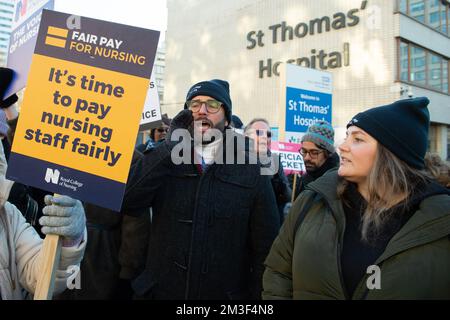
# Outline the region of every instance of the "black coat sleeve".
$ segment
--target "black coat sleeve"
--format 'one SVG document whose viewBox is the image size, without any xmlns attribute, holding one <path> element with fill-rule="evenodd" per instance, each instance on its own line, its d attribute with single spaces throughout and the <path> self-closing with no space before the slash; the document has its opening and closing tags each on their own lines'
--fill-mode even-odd
<svg viewBox="0 0 450 320">
<path fill-rule="evenodd" d="M 164 178 L 168 173 L 170 169 L 170 156 L 171 152 L 168 146 L 164 143 L 147 152 L 138 160 L 131 167 L 126 188 L 122 209 L 126 211 L 133 211 L 151 207 L 156 192 L 164 181 Z"/>
<path fill-rule="evenodd" d="M 252 299 L 261 299 L 262 285 L 262 277 L 264 270 L 264 261 L 278 232 L 280 227 L 280 223 L 277 205 L 273 190 L 268 176 L 260 176 L 255 199 L 252 207 L 250 219 L 250 238 L 251 250 L 252 268 L 251 291 Z"/>
</svg>

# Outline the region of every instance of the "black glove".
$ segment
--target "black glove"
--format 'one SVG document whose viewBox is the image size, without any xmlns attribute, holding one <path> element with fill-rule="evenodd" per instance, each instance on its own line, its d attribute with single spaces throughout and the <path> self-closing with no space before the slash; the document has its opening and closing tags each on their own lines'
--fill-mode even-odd
<svg viewBox="0 0 450 320">
<path fill-rule="evenodd" d="M 14 72 L 12 69 L 0 67 L 0 108 L 5 109 L 3 108 L 7 108 L 16 102 L 17 102 L 18 98 L 16 94 L 14 94 L 6 99 L 4 100 L 3 100 L 5 93 L 11 84 L 12 80 L 13 80 Z"/>
<path fill-rule="evenodd" d="M 188 109 L 184 109 L 175 116 L 172 120 L 170 126 L 170 128 L 165 140 L 167 144 L 168 143 L 171 144 L 171 137 L 173 132 L 177 129 L 183 129 L 187 130 L 191 129 L 194 120 L 193 117 L 192 111 Z"/>
</svg>

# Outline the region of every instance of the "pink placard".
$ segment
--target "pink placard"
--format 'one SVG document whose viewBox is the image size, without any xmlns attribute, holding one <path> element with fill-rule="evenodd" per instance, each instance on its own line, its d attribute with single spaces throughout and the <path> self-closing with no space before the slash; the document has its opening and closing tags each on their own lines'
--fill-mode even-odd
<svg viewBox="0 0 450 320">
<path fill-rule="evenodd" d="M 271 151 L 275 153 L 279 154 L 282 166 L 286 175 L 297 173 L 302 174 L 306 171 L 304 164 L 303 159 L 299 152 L 300 148 L 301 148 L 301 144 L 282 142 L 272 141 L 271 146 Z"/>
</svg>

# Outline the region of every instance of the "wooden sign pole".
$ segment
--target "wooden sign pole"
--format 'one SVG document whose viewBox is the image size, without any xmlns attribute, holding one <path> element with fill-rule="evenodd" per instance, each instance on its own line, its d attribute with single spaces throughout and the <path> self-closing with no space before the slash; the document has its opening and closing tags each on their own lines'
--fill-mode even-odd
<svg viewBox="0 0 450 320">
<path fill-rule="evenodd" d="M 293 185 L 292 192 L 291 203 L 293 203 L 295 199 L 296 184 L 297 180 L 297 173 L 294 173 Z"/>
<path fill-rule="evenodd" d="M 56 270 L 59 265 L 61 249 L 61 241 L 60 236 L 50 234 L 45 237 L 43 244 L 42 251 L 41 269 L 40 267 L 41 273 L 38 279 L 35 293 L 34 300 L 51 300 L 53 295 L 55 277 L 56 275 Z"/>
<path fill-rule="evenodd" d="M 61 250 L 61 237 L 58 235 L 50 234 L 45 237 L 43 242 L 42 251 L 41 265 L 40 267 L 41 273 L 39 276 L 36 287 L 34 298 L 34 300 L 51 300 L 53 296 L 54 284 L 57 269 L 59 265 Z M 54 194 L 55 198 L 59 194 Z"/>
</svg>

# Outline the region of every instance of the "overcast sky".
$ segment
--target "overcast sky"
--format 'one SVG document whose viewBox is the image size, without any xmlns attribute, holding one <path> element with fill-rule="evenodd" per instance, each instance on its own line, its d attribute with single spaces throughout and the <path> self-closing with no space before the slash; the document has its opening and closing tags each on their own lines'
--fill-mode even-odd
<svg viewBox="0 0 450 320">
<path fill-rule="evenodd" d="M 55 10 L 68 13 L 104 20 L 121 23 L 134 26 L 161 31 L 160 40 L 164 39 L 167 26 L 167 5 L 166 0 L 55 0 Z"/>
</svg>

